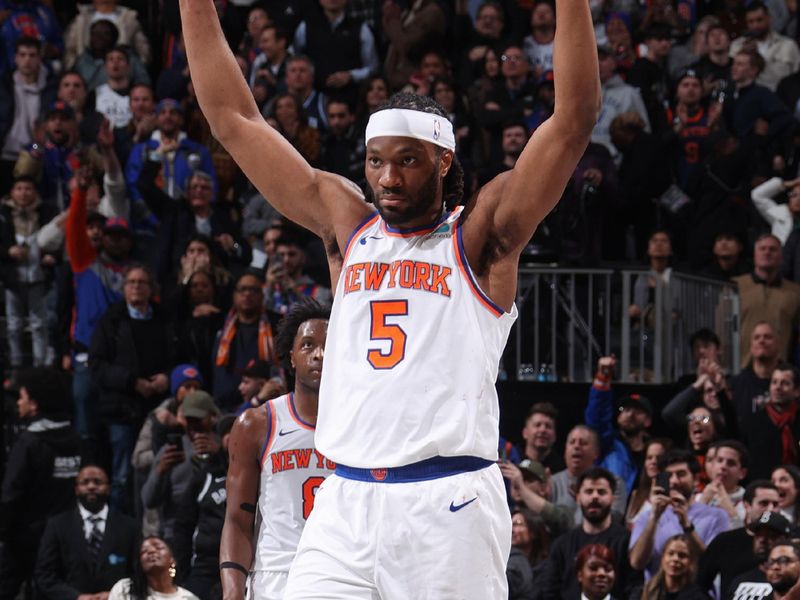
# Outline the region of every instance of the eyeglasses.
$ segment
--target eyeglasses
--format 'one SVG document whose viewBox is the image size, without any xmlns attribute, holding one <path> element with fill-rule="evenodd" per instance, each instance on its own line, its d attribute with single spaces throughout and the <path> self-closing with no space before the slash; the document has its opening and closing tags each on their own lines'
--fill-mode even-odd
<svg viewBox="0 0 800 600">
<path fill-rule="evenodd" d="M 104 479 L 98 478 L 84 478 L 77 481 L 78 485 L 87 485 L 94 484 L 100 486 L 104 485 L 108 485 L 108 481 Z"/>
<path fill-rule="evenodd" d="M 515 63 L 520 62 L 525 60 L 525 57 L 524 57 L 520 55 L 505 55 L 505 54 L 501 56 L 501 60 L 504 62 L 510 62 Z"/>
<path fill-rule="evenodd" d="M 236 288 L 235 292 L 242 294 L 250 293 L 254 294 L 258 294 L 262 293 L 262 289 L 257 286 L 241 286 Z"/>
<path fill-rule="evenodd" d="M 768 559 L 765 563 L 768 568 L 778 565 L 779 566 L 787 566 L 792 563 L 799 561 L 797 558 L 785 556 L 782 556 L 774 559 Z"/>
<path fill-rule="evenodd" d="M 696 423 L 707 424 L 711 421 L 711 417 L 707 415 L 687 415 L 687 423 Z"/>
</svg>

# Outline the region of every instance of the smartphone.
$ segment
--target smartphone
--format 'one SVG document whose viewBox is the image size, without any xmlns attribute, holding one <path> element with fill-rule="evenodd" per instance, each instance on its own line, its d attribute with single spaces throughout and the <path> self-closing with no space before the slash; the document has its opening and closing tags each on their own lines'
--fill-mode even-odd
<svg viewBox="0 0 800 600">
<path fill-rule="evenodd" d="M 655 481 L 655 486 L 662 489 L 664 494 L 668 494 L 670 489 L 669 482 L 670 477 L 669 473 L 664 472 L 657 474 Z"/>
<path fill-rule="evenodd" d="M 168 433 L 166 437 L 167 439 L 167 444 L 175 446 L 177 449 L 181 450 L 183 446 L 182 443 L 182 434 L 178 433 Z"/>
</svg>

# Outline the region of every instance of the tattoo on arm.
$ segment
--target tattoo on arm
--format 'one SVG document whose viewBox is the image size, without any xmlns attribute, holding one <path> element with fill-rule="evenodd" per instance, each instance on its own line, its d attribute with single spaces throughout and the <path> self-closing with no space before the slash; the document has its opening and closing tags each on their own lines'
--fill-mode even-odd
<svg viewBox="0 0 800 600">
<path fill-rule="evenodd" d="M 240 503 L 240 508 L 245 511 L 248 512 L 255 514 L 256 510 L 256 506 L 254 504 L 248 503 Z"/>
</svg>

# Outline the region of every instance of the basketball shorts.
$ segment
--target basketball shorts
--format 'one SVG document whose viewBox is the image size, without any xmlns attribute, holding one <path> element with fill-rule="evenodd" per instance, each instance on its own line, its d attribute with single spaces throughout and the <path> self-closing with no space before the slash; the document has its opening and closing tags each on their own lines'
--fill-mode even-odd
<svg viewBox="0 0 800 600">
<path fill-rule="evenodd" d="M 282 600 L 284 597 L 286 584 L 288 577 L 288 572 L 284 571 L 255 571 L 250 574 L 248 581 L 246 598 L 249 600 Z"/>
<path fill-rule="evenodd" d="M 377 470 L 380 479 L 369 481 L 369 477 L 348 478 L 341 466 L 317 491 L 314 508 L 305 526 L 291 570 L 284 600 L 491 600 L 507 598 L 506 566 L 510 550 L 511 522 L 503 480 L 498 465 L 484 461 L 480 469 L 416 481 L 405 481 L 403 477 L 393 477 L 393 469 Z"/>
</svg>

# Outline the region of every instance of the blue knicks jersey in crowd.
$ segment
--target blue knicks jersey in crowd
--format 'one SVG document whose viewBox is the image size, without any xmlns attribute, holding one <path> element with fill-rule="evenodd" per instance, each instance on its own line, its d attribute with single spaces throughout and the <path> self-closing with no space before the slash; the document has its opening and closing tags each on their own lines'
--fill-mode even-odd
<svg viewBox="0 0 800 600">
<path fill-rule="evenodd" d="M 377 213 L 355 231 L 347 245 L 328 331 L 315 442 L 318 449 L 335 463 L 362 468 L 396 467 L 436 456 L 472 456 L 497 460 L 499 411 L 495 383 L 500 358 L 517 311 L 505 312 L 484 295 L 478 287 L 465 258 L 460 236 L 460 207 L 432 226 L 402 233 L 386 225 Z"/>
</svg>

